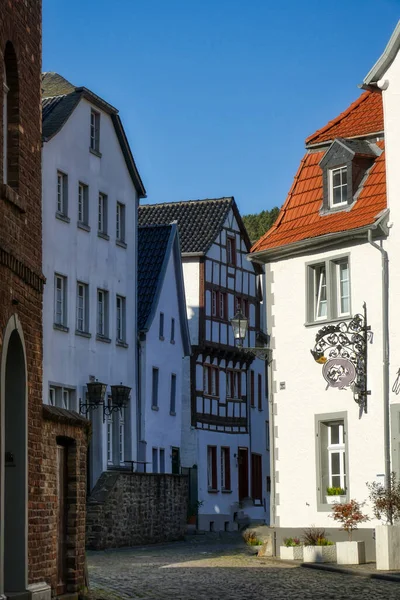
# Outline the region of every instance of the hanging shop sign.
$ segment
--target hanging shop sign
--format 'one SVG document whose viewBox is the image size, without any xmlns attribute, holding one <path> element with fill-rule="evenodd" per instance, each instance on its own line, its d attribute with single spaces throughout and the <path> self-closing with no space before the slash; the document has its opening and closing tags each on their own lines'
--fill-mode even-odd
<svg viewBox="0 0 400 600">
<path fill-rule="evenodd" d="M 367 396 L 371 394 L 367 387 L 367 344 L 372 341 L 372 332 L 367 323 L 367 311 L 365 302 L 363 308 L 363 314 L 357 314 L 350 320 L 324 326 L 316 333 L 315 345 L 311 353 L 317 363 L 322 365 L 322 374 L 329 387 L 338 388 L 339 390 L 351 388 L 355 399 L 360 408 L 360 414 L 367 411 Z"/>
</svg>

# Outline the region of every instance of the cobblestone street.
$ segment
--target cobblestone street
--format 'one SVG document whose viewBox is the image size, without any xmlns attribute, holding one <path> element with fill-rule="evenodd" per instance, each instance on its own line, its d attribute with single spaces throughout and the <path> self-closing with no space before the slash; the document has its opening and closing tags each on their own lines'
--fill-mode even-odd
<svg viewBox="0 0 400 600">
<path fill-rule="evenodd" d="M 96 593 L 96 597 L 112 600 L 123 598 L 162 600 L 261 600 L 268 599 L 319 600 L 375 599 L 396 600 L 400 599 L 400 583 L 376 580 L 303 568 L 297 565 L 279 563 L 278 561 L 255 557 L 250 549 L 242 545 L 210 543 L 178 542 L 173 544 L 88 553 L 88 564 L 91 587 Z"/>
</svg>

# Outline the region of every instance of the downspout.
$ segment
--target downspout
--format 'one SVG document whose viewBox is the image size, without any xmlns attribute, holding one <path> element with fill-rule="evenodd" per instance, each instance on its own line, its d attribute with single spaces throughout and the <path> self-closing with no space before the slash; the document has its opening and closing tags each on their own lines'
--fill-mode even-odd
<svg viewBox="0 0 400 600">
<path fill-rule="evenodd" d="M 137 396 L 136 435 L 137 433 L 136 450 L 137 454 L 136 456 L 136 460 L 139 461 L 141 460 L 141 447 L 142 425 L 142 393 L 141 376 L 142 362 L 141 358 L 142 350 L 139 336 L 138 335 L 137 344 Z"/>
<path fill-rule="evenodd" d="M 381 253 L 382 263 L 382 327 L 383 357 L 383 389 L 384 411 L 384 446 L 385 468 L 385 486 L 386 490 L 390 490 L 391 463 L 390 450 L 390 415 L 389 392 L 389 260 L 387 251 L 384 250 L 382 246 L 372 241 L 372 231 L 368 229 L 368 242 Z M 393 517 L 390 513 L 390 524 L 393 524 Z"/>
</svg>

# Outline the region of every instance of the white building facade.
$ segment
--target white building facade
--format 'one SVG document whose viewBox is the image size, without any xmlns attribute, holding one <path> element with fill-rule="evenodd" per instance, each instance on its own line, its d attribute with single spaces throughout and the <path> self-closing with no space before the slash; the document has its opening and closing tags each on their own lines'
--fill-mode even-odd
<svg viewBox="0 0 400 600">
<path fill-rule="evenodd" d="M 191 355 L 190 338 L 186 313 L 185 292 L 177 224 L 139 227 L 138 238 L 138 297 L 139 375 L 137 470 L 144 472 L 181 474 L 182 397 L 184 385 L 183 369 L 184 365 L 184 358 Z"/>
<path fill-rule="evenodd" d="M 84 88 L 76 88 L 54 72 L 43 75 L 43 271 L 46 277 L 43 311 L 44 356 L 43 373 L 44 402 L 86 414 L 92 421 L 93 433 L 90 454 L 90 489 L 104 470 L 124 466 L 126 460 L 134 460 L 136 449 L 137 350 L 136 286 L 137 204 L 145 192 L 128 145 L 117 110 Z M 87 384 L 96 380 L 107 385 L 104 406 L 85 411 Z M 125 409 L 110 411 L 112 407 L 111 386 L 122 384 L 131 388 L 130 399 Z"/>
<path fill-rule="evenodd" d="M 241 523 L 268 520 L 269 502 L 269 449 L 268 386 L 266 380 L 266 363 L 240 350 L 235 344 L 230 320 L 239 307 L 247 317 L 249 325 L 244 346 L 253 347 L 264 343 L 260 318 L 261 282 L 262 269 L 249 263 L 246 258 L 250 245 L 233 197 L 216 200 L 195 201 L 143 206 L 139 210 L 139 223 L 159 223 L 177 221 L 181 242 L 187 311 L 192 349 L 192 357 L 185 359 L 185 374 L 182 415 L 182 441 L 181 466 L 189 473 L 192 484 L 191 501 L 193 505 L 199 504 L 198 527 L 203 530 L 234 530 Z"/>
<path fill-rule="evenodd" d="M 372 518 L 367 481 L 384 483 L 385 465 L 385 398 L 382 365 L 384 361 L 384 314 L 382 254 L 380 249 L 389 249 L 395 231 L 388 227 L 389 215 L 386 190 L 386 170 L 385 149 L 387 132 L 384 128 L 381 91 L 370 87 L 344 112 L 306 140 L 306 151 L 287 199 L 274 226 L 254 245 L 250 259 L 266 265 L 266 293 L 267 319 L 273 353 L 271 372 L 273 436 L 271 443 L 271 525 L 277 528 L 277 549 L 285 535 L 301 536 L 304 529 L 313 526 L 324 528 L 332 541 L 346 539 L 344 533 L 339 531 L 331 517 L 333 487 L 344 502 L 353 499 L 366 503 L 364 509 Z M 373 528 L 376 522 L 372 519 L 357 530 L 357 539 L 365 539 L 369 560 L 374 557 Z M 391 392 L 391 418 L 398 417 L 400 405 Z M 392 447 L 393 457 L 399 451 L 397 442 Z M 392 384 L 395 378 L 394 369 L 390 375 Z M 395 299 L 397 290 L 390 289 Z"/>
</svg>

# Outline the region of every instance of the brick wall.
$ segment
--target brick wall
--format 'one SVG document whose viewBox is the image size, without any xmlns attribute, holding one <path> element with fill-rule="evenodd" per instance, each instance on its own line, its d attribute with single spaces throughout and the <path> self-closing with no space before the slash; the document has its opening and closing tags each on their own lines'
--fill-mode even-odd
<svg viewBox="0 0 400 600">
<path fill-rule="evenodd" d="M 182 539 L 186 529 L 188 494 L 188 481 L 186 476 L 165 474 L 150 474 L 113 472 L 109 471 L 102 474 L 92 492 L 87 504 L 87 516 L 86 539 L 87 547 L 96 550 L 108 548 L 171 541 Z"/>
</svg>

